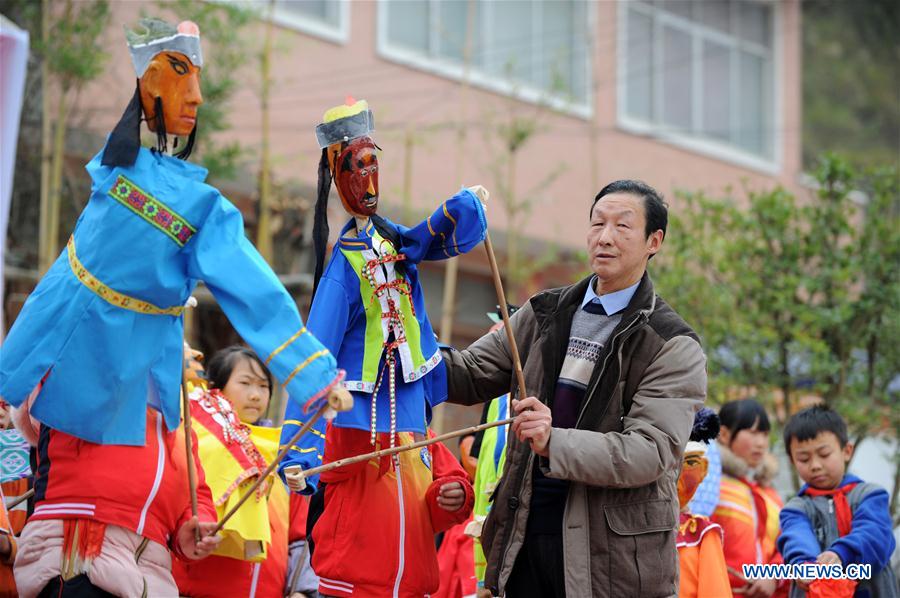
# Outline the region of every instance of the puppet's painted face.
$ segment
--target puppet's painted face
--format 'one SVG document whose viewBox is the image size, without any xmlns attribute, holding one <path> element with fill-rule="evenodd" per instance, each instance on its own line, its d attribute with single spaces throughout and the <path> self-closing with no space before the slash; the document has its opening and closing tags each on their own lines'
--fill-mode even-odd
<svg viewBox="0 0 900 598">
<path fill-rule="evenodd" d="M 684 509 L 691 500 L 700 484 L 707 474 L 708 466 L 708 459 L 700 453 L 693 452 L 691 453 L 686 453 L 683 459 L 683 464 L 681 474 L 678 480 L 677 487 L 680 507 Z"/>
<path fill-rule="evenodd" d="M 378 167 L 375 142 L 369 137 L 361 137 L 342 144 L 334 144 L 328 148 L 329 163 L 341 201 L 346 211 L 355 216 L 369 217 L 377 213 L 378 195 Z"/>
<path fill-rule="evenodd" d="M 173 52 L 162 52 L 155 56 L 140 79 L 141 102 L 148 126 L 152 132 L 156 130 L 155 98 L 161 97 L 166 133 L 182 136 L 189 135 L 196 125 L 197 109 L 203 102 L 200 87 L 200 68 L 195 66 L 184 54 Z"/>
</svg>

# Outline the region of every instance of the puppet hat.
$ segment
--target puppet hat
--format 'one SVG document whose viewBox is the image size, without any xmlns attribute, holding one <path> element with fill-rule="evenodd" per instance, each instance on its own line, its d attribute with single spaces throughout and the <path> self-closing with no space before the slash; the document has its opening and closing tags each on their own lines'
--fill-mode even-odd
<svg viewBox="0 0 900 598">
<path fill-rule="evenodd" d="M 347 141 L 369 135 L 374 129 L 374 118 L 366 100 L 353 101 L 353 98 L 348 98 L 347 103 L 332 108 L 326 111 L 323 117 L 323 122 L 316 127 L 316 135 L 320 148 L 324 149 L 333 144 Z"/>
<path fill-rule="evenodd" d="M 701 453 L 705 455 L 709 443 L 718 436 L 720 425 L 719 419 L 716 413 L 712 409 L 704 407 L 696 414 L 693 425 L 689 441 L 686 446 L 684 453 Z"/>
<path fill-rule="evenodd" d="M 184 21 L 178 24 L 177 28 L 166 22 L 155 18 L 142 18 L 138 23 L 137 29 L 131 30 L 125 28 L 126 38 L 137 78 L 142 77 L 153 58 L 161 52 L 176 52 L 185 55 L 197 68 L 202 68 L 203 64 L 199 29 L 195 22 L 189 21 Z"/>
</svg>

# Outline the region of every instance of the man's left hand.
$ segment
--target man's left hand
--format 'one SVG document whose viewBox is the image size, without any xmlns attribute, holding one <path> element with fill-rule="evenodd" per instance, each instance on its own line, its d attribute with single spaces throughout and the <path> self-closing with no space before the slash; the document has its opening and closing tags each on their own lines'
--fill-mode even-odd
<svg viewBox="0 0 900 598">
<path fill-rule="evenodd" d="M 204 558 L 214 551 L 223 538 L 218 534 L 210 535 L 216 527 L 216 522 L 199 522 L 197 517 L 193 517 L 180 527 L 177 533 L 177 538 L 182 553 L 188 558 L 192 560 L 196 560 Z M 195 530 L 199 527 L 200 533 L 200 540 L 198 543 L 195 538 Z"/>
<path fill-rule="evenodd" d="M 516 415 L 511 428 L 521 443 L 528 441 L 536 454 L 545 457 L 549 457 L 549 444 L 552 427 L 552 416 L 550 408 L 534 397 L 529 397 L 523 400 L 513 400 L 512 405 Z"/>
</svg>

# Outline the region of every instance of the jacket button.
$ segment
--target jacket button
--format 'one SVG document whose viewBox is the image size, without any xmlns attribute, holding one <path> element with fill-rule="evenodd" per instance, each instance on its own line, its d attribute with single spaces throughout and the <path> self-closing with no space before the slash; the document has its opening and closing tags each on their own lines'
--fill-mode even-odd
<svg viewBox="0 0 900 598">
<path fill-rule="evenodd" d="M 517 509 L 519 505 L 519 501 L 518 497 L 513 496 L 508 499 L 508 508 L 511 510 L 515 510 Z"/>
</svg>

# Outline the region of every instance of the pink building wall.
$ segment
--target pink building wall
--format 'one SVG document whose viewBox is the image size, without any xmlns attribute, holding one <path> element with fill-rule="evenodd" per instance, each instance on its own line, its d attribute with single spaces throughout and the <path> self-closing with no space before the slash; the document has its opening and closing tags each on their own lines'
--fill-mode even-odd
<svg viewBox="0 0 900 598">
<path fill-rule="evenodd" d="M 398 64 L 379 55 L 377 47 L 378 2 L 351 2 L 350 33 L 346 44 L 330 42 L 288 27 L 276 26 L 271 107 L 272 149 L 275 177 L 314 184 L 319 153 L 313 131 L 325 109 L 342 102 L 347 95 L 367 99 L 376 117 L 376 140 L 384 150 L 380 160 L 382 206 L 386 215 L 399 217 L 406 160 L 404 139 L 409 128 L 415 133 L 411 181 L 412 208 L 423 213 L 464 185 L 479 183 L 496 190 L 488 165 L 494 153 L 486 142 L 486 125 L 512 110 L 522 114 L 534 114 L 537 106 L 473 86 L 463 93 L 461 82 Z M 539 114 L 539 131 L 517 157 L 517 189 L 524 190 L 538 185 L 553 169 L 563 169 L 563 174 L 542 191 L 527 222 L 527 235 L 566 248 L 581 249 L 587 208 L 598 187 L 617 178 L 642 178 L 672 199 L 674 189 L 703 189 L 715 194 L 729 187 L 763 189 L 777 184 L 800 190 L 800 13 L 798 0 L 776 2 L 776 110 L 780 111 L 776 168 L 770 171 L 751 168 L 624 130 L 617 122 L 616 45 L 605 33 L 616 30 L 622 3 L 598 2 L 593 5 L 595 25 L 604 33 L 592 59 L 596 89 L 592 99 L 598 133 L 592 147 L 589 119 L 545 109 Z M 114 2 L 112 25 L 107 40 L 112 53 L 107 74 L 82 93 L 80 121 L 100 133 L 110 130 L 133 92 L 133 75 L 120 25 L 135 22 L 141 10 L 152 13 L 154 2 Z M 242 72 L 246 82 L 230 104 L 233 129 L 222 138 L 239 141 L 251 150 L 248 170 L 256 171 L 260 138 L 259 69 L 253 62 Z M 497 201 L 488 206 L 491 227 L 498 230 L 506 229 L 506 219 Z M 458 164 L 456 122 L 469 122 L 462 164 Z M 263 27 L 258 23 L 251 28 L 253 53 L 261 46 Z M 206 62 L 214 62 L 217 56 L 207 51 Z"/>
</svg>

